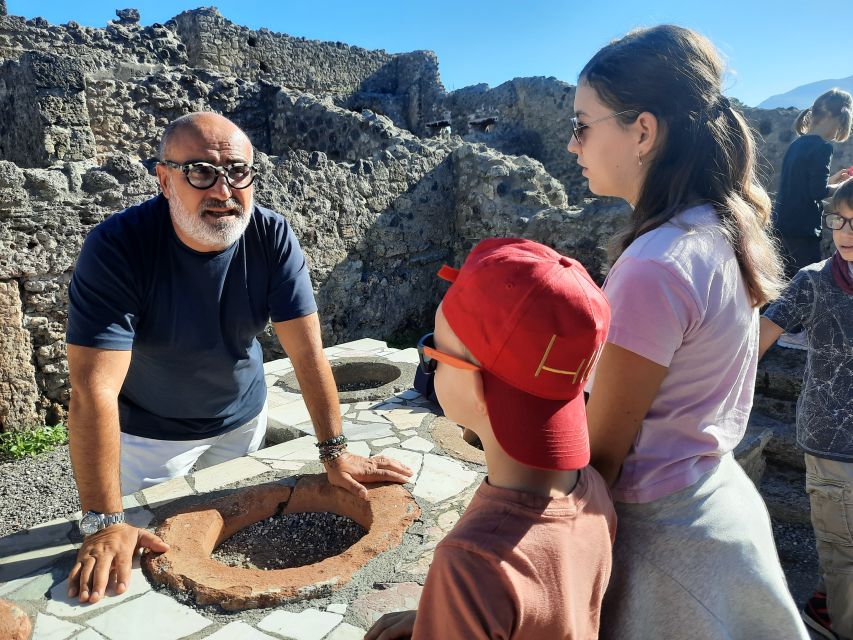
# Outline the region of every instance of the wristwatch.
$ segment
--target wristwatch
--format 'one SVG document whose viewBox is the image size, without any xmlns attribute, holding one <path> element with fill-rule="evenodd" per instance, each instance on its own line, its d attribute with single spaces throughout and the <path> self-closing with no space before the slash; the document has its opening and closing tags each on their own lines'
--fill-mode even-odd
<svg viewBox="0 0 853 640">
<path fill-rule="evenodd" d="M 85 536 L 93 534 L 109 526 L 125 522 L 125 516 L 124 512 L 109 513 L 105 514 L 92 511 L 87 511 L 82 517 L 78 525 L 81 534 Z"/>
</svg>

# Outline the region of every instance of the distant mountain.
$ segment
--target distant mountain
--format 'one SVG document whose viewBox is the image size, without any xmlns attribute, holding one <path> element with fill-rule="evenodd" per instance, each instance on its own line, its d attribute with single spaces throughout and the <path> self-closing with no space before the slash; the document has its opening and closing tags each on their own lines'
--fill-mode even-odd
<svg viewBox="0 0 853 640">
<path fill-rule="evenodd" d="M 831 79 L 818 81 L 801 86 L 784 93 L 772 96 L 759 104 L 757 108 L 769 109 L 778 108 L 795 107 L 799 109 L 804 109 L 811 106 L 816 98 L 829 89 L 838 88 L 853 93 L 853 76 L 841 79 Z"/>
</svg>

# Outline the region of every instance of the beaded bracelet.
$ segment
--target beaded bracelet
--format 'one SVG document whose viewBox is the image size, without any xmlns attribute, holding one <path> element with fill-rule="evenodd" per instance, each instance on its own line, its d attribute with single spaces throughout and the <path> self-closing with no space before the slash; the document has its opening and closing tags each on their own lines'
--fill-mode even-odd
<svg viewBox="0 0 853 640">
<path fill-rule="evenodd" d="M 344 434 L 340 434 L 340 435 L 333 437 L 321 442 L 315 443 L 315 447 L 316 446 L 321 449 L 325 447 L 335 446 L 343 444 L 347 444 L 348 440 Z"/>
<path fill-rule="evenodd" d="M 327 462 L 335 459 L 343 455 L 346 451 L 346 444 L 343 444 L 333 450 L 321 450 L 319 458 L 321 462 Z"/>
</svg>

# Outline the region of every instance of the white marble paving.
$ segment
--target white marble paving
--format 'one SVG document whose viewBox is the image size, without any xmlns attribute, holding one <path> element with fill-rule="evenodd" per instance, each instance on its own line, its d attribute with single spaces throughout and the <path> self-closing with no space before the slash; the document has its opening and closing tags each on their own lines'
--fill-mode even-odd
<svg viewBox="0 0 853 640">
<path fill-rule="evenodd" d="M 258 628 L 285 636 L 294 640 L 320 640 L 342 621 L 342 615 L 317 610 L 308 608 L 298 613 L 282 611 L 276 611 L 263 618 L 258 624 Z"/>
<path fill-rule="evenodd" d="M 414 436 L 402 442 L 401 447 L 408 449 L 424 452 L 429 452 L 434 448 L 434 444 L 424 438 L 418 436 Z"/>
<path fill-rule="evenodd" d="M 406 400 L 411 400 L 416 399 L 421 397 L 420 393 L 414 389 L 409 389 L 404 391 L 397 394 L 397 397 L 402 398 Z"/>
<path fill-rule="evenodd" d="M 196 471 L 192 476 L 195 489 L 198 493 L 205 493 L 238 481 L 254 477 L 269 471 L 268 467 L 252 457 L 247 456 L 235 459 Z"/>
<path fill-rule="evenodd" d="M 270 636 L 261 632 L 242 621 L 236 621 L 228 624 L 209 636 L 206 636 L 206 640 L 274 640 L 273 636 Z"/>
<path fill-rule="evenodd" d="M 423 457 L 423 467 L 413 491 L 414 495 L 435 503 L 457 495 L 474 481 L 477 473 L 466 468 L 459 462 L 453 459 L 427 453 Z"/>
<path fill-rule="evenodd" d="M 347 623 L 340 623 L 326 638 L 326 640 L 363 640 L 366 631 L 365 630 Z"/>
<path fill-rule="evenodd" d="M 370 457 L 371 453 L 371 450 L 367 443 L 363 441 L 354 441 L 352 442 L 348 442 L 347 447 L 348 452 L 353 454 L 365 457 Z"/>
<path fill-rule="evenodd" d="M 390 424 L 384 423 L 373 422 L 369 424 L 361 424 L 357 425 L 349 422 L 344 422 L 343 427 L 343 432 L 347 437 L 349 441 L 365 440 L 369 440 L 392 436 L 394 434 Z M 373 419 L 377 417 L 374 414 Z"/>
<path fill-rule="evenodd" d="M 395 353 L 385 356 L 389 361 L 396 362 L 402 362 L 414 364 L 419 364 L 419 357 L 417 349 L 418 348 L 412 347 L 398 351 Z"/>
<path fill-rule="evenodd" d="M 418 427 L 426 416 L 432 414 L 428 409 L 420 407 L 410 407 L 398 408 L 382 412 L 383 417 L 392 423 L 397 429 L 410 429 Z"/>
<path fill-rule="evenodd" d="M 272 468 L 278 470 L 297 471 L 305 465 L 305 461 L 268 460 L 267 460 L 264 462 Z"/>
<path fill-rule="evenodd" d="M 290 371 L 293 367 L 288 357 L 263 363 L 264 373 L 267 374 L 272 374 Z"/>
<path fill-rule="evenodd" d="M 389 426 L 390 425 L 381 414 L 374 413 L 373 411 L 366 410 L 358 412 L 355 416 L 355 420 L 360 422 L 373 423 L 377 423 L 381 422 Z"/>
<path fill-rule="evenodd" d="M 305 436 L 259 450 L 250 454 L 249 457 L 267 460 L 311 460 L 316 459 L 317 455 L 316 438 L 312 436 Z M 304 457 L 309 452 L 313 454 L 309 457 Z"/>
<path fill-rule="evenodd" d="M 400 442 L 399 438 L 392 436 L 371 441 L 370 445 L 374 447 L 388 446 L 389 445 L 396 444 Z"/>
<path fill-rule="evenodd" d="M 108 608 L 152 590 L 139 565 L 139 560 L 137 556 L 134 560 L 128 589 L 124 593 L 115 595 L 108 591 L 108 595 L 97 602 L 81 604 L 76 597 L 72 598 L 67 597 L 68 579 L 66 578 L 56 585 L 50 591 L 50 599 L 47 603 L 46 612 L 52 615 L 62 617 L 75 617 Z"/>
<path fill-rule="evenodd" d="M 36 576 L 30 576 L 14 579 L 4 583 L 0 584 L 0 598 L 15 591 L 26 585 L 36 579 L 39 576 L 35 575 Z"/>
<path fill-rule="evenodd" d="M 185 477 L 181 476 L 165 482 L 142 490 L 142 496 L 148 505 L 152 506 L 173 500 L 193 494 L 193 490 L 189 485 Z"/>
<path fill-rule="evenodd" d="M 72 640 L 106 640 L 103 636 L 92 629 L 88 628 L 80 633 L 74 636 Z"/>
<path fill-rule="evenodd" d="M 413 451 L 394 448 L 386 448 L 377 455 L 388 457 L 403 463 L 412 469 L 411 482 L 414 482 L 422 465 L 423 459 L 422 454 Z"/>
<path fill-rule="evenodd" d="M 352 341 L 338 346 L 341 350 L 354 351 L 365 351 L 367 352 L 383 350 L 387 348 L 386 342 L 370 338 L 363 338 L 358 340 Z"/>
<path fill-rule="evenodd" d="M 348 607 L 347 603 L 330 603 L 326 608 L 327 611 L 338 614 L 343 615 L 346 613 Z"/>
<path fill-rule="evenodd" d="M 108 610 L 100 615 L 86 622 L 109 640 L 176 640 L 197 632 L 208 626 L 212 623 L 189 607 L 180 604 L 170 597 L 153 591 Z"/>
<path fill-rule="evenodd" d="M 311 420 L 307 407 L 304 402 L 300 400 L 269 409 L 268 414 L 268 420 L 270 424 L 276 425 L 293 426 Z"/>
<path fill-rule="evenodd" d="M 81 626 L 43 613 L 39 613 L 36 618 L 31 640 L 64 640 L 73 634 L 83 629 Z"/>
</svg>

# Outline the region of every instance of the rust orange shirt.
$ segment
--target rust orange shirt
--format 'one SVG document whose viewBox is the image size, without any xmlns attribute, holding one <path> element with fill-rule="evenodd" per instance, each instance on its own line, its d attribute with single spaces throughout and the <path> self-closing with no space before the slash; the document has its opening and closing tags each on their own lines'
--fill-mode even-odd
<svg viewBox="0 0 853 640">
<path fill-rule="evenodd" d="M 587 640 L 598 637 L 601 602 L 610 576 L 612 543 L 615 535 L 616 518 L 606 483 L 594 469 L 587 467 L 580 471 L 578 483 L 570 496 L 562 498 L 550 498 L 494 487 L 484 481 L 477 490 L 468 508 L 454 528 L 437 547 L 420 600 L 413 636 L 414 640 L 469 640 L 482 639 L 555 640 L 567 638 Z"/>
</svg>

